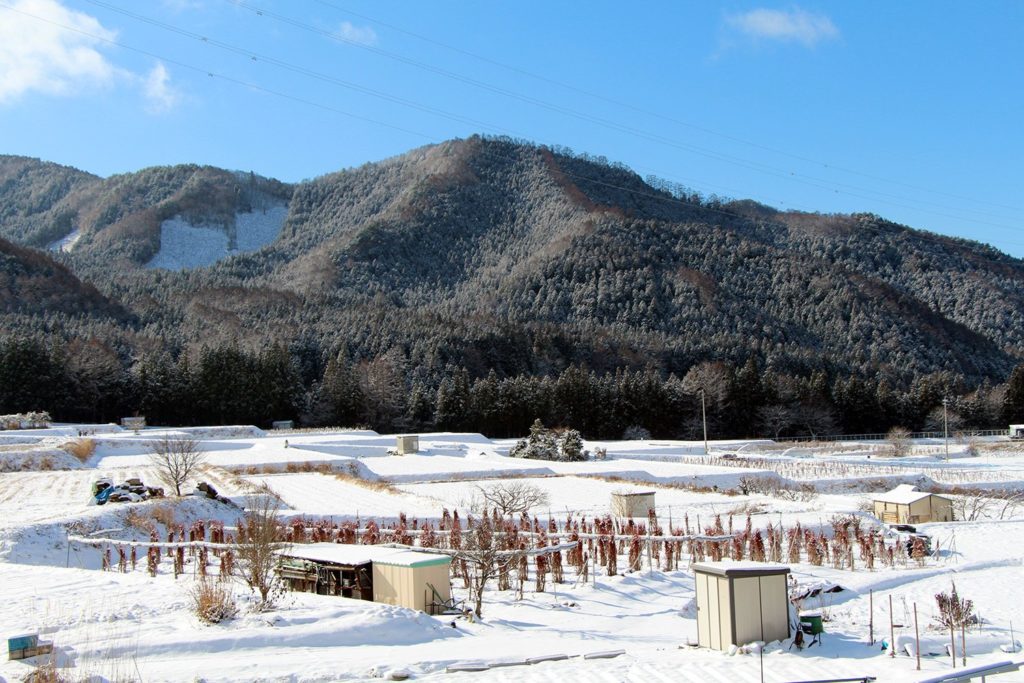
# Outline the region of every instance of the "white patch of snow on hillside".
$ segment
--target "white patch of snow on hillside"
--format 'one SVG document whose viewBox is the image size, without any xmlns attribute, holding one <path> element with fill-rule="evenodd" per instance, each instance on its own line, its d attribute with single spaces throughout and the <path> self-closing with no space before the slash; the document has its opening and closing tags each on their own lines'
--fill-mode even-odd
<svg viewBox="0 0 1024 683">
<path fill-rule="evenodd" d="M 192 224 L 178 216 L 161 223 L 161 249 L 148 264 L 145 268 L 161 268 L 169 270 L 182 270 L 207 266 L 232 255 L 255 251 L 273 242 L 279 234 L 288 212 L 287 205 L 279 204 L 263 210 L 235 214 L 235 245 L 230 244 L 228 229 L 224 227 Z"/>
<path fill-rule="evenodd" d="M 81 228 L 76 228 L 65 236 L 51 243 L 47 247 L 47 251 L 70 253 L 83 235 Z"/>
</svg>

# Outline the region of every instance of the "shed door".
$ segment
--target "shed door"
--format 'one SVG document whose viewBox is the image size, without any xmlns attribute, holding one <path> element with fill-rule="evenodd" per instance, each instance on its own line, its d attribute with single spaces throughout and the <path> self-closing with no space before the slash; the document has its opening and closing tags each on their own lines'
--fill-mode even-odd
<svg viewBox="0 0 1024 683">
<path fill-rule="evenodd" d="M 698 644 L 703 647 L 713 647 L 711 643 L 711 629 L 710 624 L 711 612 L 710 605 L 715 603 L 710 602 L 708 593 L 709 589 L 709 576 L 699 572 L 695 574 L 695 583 L 697 603 Z"/>
<path fill-rule="evenodd" d="M 697 573 L 697 644 L 719 650 L 724 648 L 725 644 L 722 638 L 722 622 L 721 603 L 723 596 L 720 591 L 718 577 L 709 574 Z"/>
</svg>

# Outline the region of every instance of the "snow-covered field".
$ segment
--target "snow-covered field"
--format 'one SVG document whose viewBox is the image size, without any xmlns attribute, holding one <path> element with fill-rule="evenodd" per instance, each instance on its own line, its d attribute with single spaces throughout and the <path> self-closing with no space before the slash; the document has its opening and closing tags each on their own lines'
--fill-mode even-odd
<svg viewBox="0 0 1024 683">
<path fill-rule="evenodd" d="M 973 600 L 982 624 L 967 633 L 968 666 L 1024 658 L 999 649 L 1010 642 L 1010 627 L 1024 631 L 1024 508 L 974 521 L 921 525 L 940 552 L 924 562 L 848 570 L 803 562 L 790 565 L 799 587 L 828 581 L 846 588 L 803 603 L 827 616 L 822 644 L 799 651 L 787 642 L 767 644 L 762 656 L 695 648 L 694 578 L 684 554 L 677 570 L 663 571 L 643 561 L 641 571 L 628 572 L 623 554 L 616 577 L 599 570 L 584 583 L 567 565 L 564 582 L 535 593 L 529 581 L 522 599 L 493 587 L 485 594 L 483 619 L 435 617 L 397 607 L 311 594 L 284 594 L 273 611 L 257 612 L 244 585 L 233 585 L 242 610 L 235 619 L 210 627 L 191 615 L 189 592 L 196 583 L 196 559 L 187 557 L 185 574 L 175 579 L 166 555 L 155 578 L 146 573 L 144 550 L 135 571 L 101 571 L 102 551 L 88 543 L 68 542 L 68 535 L 146 539 L 143 526 L 163 519 L 187 526 L 198 519 L 236 523 L 240 509 L 198 496 L 91 506 L 90 486 L 96 478 L 157 480 L 148 455 L 161 437 L 186 434 L 198 441 L 207 458 L 199 477 L 243 507 L 254 485 L 265 484 L 280 496 L 285 519 L 394 522 L 400 516 L 437 523 L 444 508 L 478 515 L 482 490 L 503 482 L 528 482 L 546 494 L 547 503 L 532 510 L 542 520 L 591 519 L 609 514 L 612 493 L 654 491 L 661 525 L 707 527 L 719 516 L 763 530 L 769 525 L 827 527 L 835 514 L 856 514 L 868 525 L 865 487 L 919 480 L 1020 489 L 1024 480 L 1024 450 L 1005 442 L 972 458 L 957 444 L 946 461 L 932 443 L 918 443 L 916 455 L 898 460 L 884 458 L 872 443 L 781 449 L 762 442 L 713 443 L 708 457 L 701 442 L 643 441 L 586 443 L 608 449 L 608 460 L 568 463 L 509 459 L 510 441 L 493 441 L 477 434 L 423 434 L 418 455 L 390 456 L 396 438 L 366 431 L 264 432 L 250 427 L 128 431 L 108 426 L 77 426 L 0 433 L 0 585 L 4 586 L 0 634 L 38 633 L 56 646 L 51 660 L 69 681 L 96 675 L 112 681 L 310 681 L 373 680 L 403 669 L 414 680 L 546 681 L 793 681 L 874 676 L 880 681 L 918 681 L 952 670 L 944 651 L 949 635 L 935 628 L 935 594 L 955 583 L 961 595 Z M 889 657 L 880 644 L 889 638 L 889 598 L 900 646 L 913 636 L 913 609 L 917 607 L 923 654 L 920 672 L 910 656 Z M 794 486 L 810 482 L 823 491 L 815 496 L 737 492 L 749 479 L 773 476 Z M 54 455 L 63 443 L 81 438 L 93 438 L 95 452 L 83 462 Z M 0 661 L 0 681 L 21 681 L 43 661 Z M 506 664 L 473 673 L 444 673 L 449 665 Z M 524 665 L 526 658 L 555 655 L 568 659 Z M 1024 681 L 1020 672 L 991 677 L 991 681 Z M 49 470 L 41 471 L 39 453 L 50 453 Z M 460 578 L 453 582 L 456 597 L 467 597 Z M 584 657 L 622 650 L 610 660 Z M 872 604 L 875 644 L 868 646 Z M 700 462 L 725 453 L 741 458 Z"/>
</svg>

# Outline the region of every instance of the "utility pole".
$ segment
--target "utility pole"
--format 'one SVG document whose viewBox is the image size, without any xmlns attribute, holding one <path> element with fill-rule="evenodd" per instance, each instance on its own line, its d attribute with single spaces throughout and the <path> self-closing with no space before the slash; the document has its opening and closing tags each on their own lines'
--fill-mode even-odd
<svg viewBox="0 0 1024 683">
<path fill-rule="evenodd" d="M 943 401 L 944 436 L 944 444 L 945 458 L 948 462 L 949 457 L 948 438 L 948 415 L 947 410 L 948 402 L 948 398 L 944 396 Z"/>
<path fill-rule="evenodd" d="M 705 390 L 702 386 L 699 390 L 701 398 L 702 412 L 703 435 L 704 439 L 704 453 L 706 456 L 709 452 L 708 445 L 705 400 Z"/>
</svg>

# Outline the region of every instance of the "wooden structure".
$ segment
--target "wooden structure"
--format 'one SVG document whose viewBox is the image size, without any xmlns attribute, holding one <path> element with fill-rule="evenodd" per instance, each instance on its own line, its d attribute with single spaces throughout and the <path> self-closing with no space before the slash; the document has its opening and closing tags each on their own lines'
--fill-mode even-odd
<svg viewBox="0 0 1024 683">
<path fill-rule="evenodd" d="M 929 522 L 953 521 L 952 500 L 945 496 L 917 490 L 916 486 L 903 484 L 888 492 L 877 494 L 873 497 L 873 510 L 876 517 L 884 523 L 891 524 L 915 524 Z"/>
<path fill-rule="evenodd" d="M 128 429 L 135 431 L 143 429 L 146 427 L 146 418 L 143 416 L 136 416 L 132 417 L 121 417 L 121 428 Z"/>
<path fill-rule="evenodd" d="M 655 509 L 655 491 L 629 493 L 625 492 L 616 492 L 611 494 L 611 508 L 612 516 L 619 518 L 628 518 L 647 517 L 650 510 Z"/>
<path fill-rule="evenodd" d="M 8 656 L 9 660 L 19 660 L 51 653 L 53 649 L 53 643 L 40 641 L 38 635 L 33 634 L 31 635 L 25 635 L 8 638 Z"/>
<path fill-rule="evenodd" d="M 295 544 L 279 552 L 280 559 L 278 573 L 291 590 L 359 599 L 390 604 L 433 613 L 437 605 L 445 605 L 451 602 L 449 571 L 451 558 L 447 556 L 397 548 L 330 543 Z"/>
<path fill-rule="evenodd" d="M 273 421 L 271 424 L 271 428 L 274 430 L 290 430 L 294 428 L 294 420 L 280 420 L 278 421 Z"/>
<path fill-rule="evenodd" d="M 419 452 L 419 439 L 418 435 L 399 435 L 397 438 L 397 454 L 399 455 L 414 454 Z"/>
<path fill-rule="evenodd" d="M 697 599 L 698 644 L 703 647 L 722 650 L 758 641 L 768 642 L 790 638 L 790 621 L 787 580 L 790 567 L 754 562 L 710 562 L 693 564 Z"/>
</svg>

